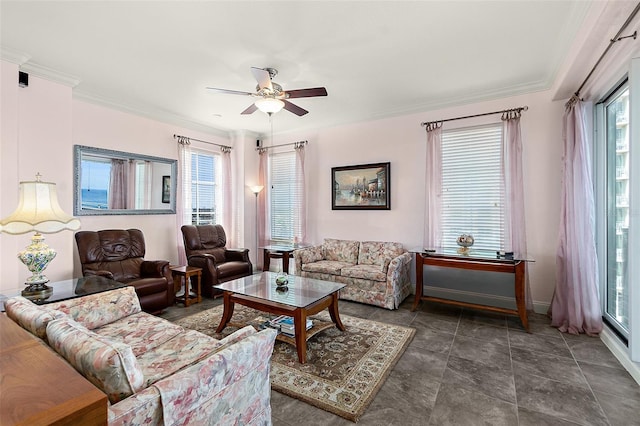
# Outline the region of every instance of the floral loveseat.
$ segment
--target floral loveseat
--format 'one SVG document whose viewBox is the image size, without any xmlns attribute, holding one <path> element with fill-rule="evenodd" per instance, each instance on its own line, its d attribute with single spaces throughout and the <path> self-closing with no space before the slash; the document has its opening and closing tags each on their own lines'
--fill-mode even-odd
<svg viewBox="0 0 640 426">
<path fill-rule="evenodd" d="M 390 309 L 396 309 L 400 304 L 411 292 L 410 273 L 411 256 L 400 243 L 389 242 L 359 241 L 333 239 L 327 238 L 322 245 L 296 250 L 294 256 L 297 274 L 306 277 L 337 282 L 347 285 L 340 292 L 340 298 L 374 305 Z"/>
<path fill-rule="evenodd" d="M 39 306 L 22 297 L 9 298 L 5 303 L 6 314 L 22 327 L 43 340 L 86 378 L 107 395 L 109 400 L 108 416 L 109 424 L 154 425 L 271 424 L 270 391 L 270 361 L 276 334 L 274 330 L 255 331 L 252 327 L 246 327 L 219 341 L 196 331 L 184 329 L 165 320 L 143 312 L 133 286 L 46 305 Z"/>
</svg>

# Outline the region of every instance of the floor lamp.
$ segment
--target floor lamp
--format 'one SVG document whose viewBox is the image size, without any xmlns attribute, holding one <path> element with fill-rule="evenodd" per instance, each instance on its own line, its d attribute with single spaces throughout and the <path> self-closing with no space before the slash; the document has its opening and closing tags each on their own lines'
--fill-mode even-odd
<svg viewBox="0 0 640 426">
<path fill-rule="evenodd" d="M 256 238 L 255 236 L 256 246 L 256 269 L 257 269 L 259 258 L 258 260 L 259 232 L 259 224 L 258 201 L 258 196 L 260 192 L 265 188 L 261 185 L 250 186 L 251 191 L 255 194 L 255 203 L 256 219 L 255 224 L 256 228 L 255 232 Z"/>
</svg>

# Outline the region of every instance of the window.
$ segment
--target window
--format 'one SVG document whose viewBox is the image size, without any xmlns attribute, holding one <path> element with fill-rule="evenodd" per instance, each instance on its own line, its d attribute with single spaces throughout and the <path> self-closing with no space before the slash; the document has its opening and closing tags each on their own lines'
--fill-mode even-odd
<svg viewBox="0 0 640 426">
<path fill-rule="evenodd" d="M 474 249 L 501 250 L 504 246 L 504 191 L 501 175 L 502 135 L 502 124 L 443 131 L 442 140 L 442 237 L 444 248 L 457 248 L 456 238 L 463 233 L 472 234 L 475 240 Z"/>
<path fill-rule="evenodd" d="M 607 206 L 598 210 L 606 213 L 603 218 L 604 230 L 604 248 L 603 261 L 607 263 L 604 268 L 604 318 L 625 337 L 629 338 L 629 278 L 628 274 L 629 262 L 628 248 L 629 224 L 629 137 L 629 92 L 628 85 L 624 84 L 602 102 L 601 107 L 603 111 L 604 140 L 600 141 L 604 167 L 602 172 L 605 180 L 604 193 L 599 199 Z"/>
<path fill-rule="evenodd" d="M 191 188 L 192 210 L 192 224 L 197 225 L 218 223 L 219 219 L 221 197 L 220 190 L 221 168 L 219 155 L 212 154 L 201 152 L 192 152 L 191 157 Z"/>
<path fill-rule="evenodd" d="M 280 242 L 293 243 L 295 235 L 301 235 L 300 222 L 296 220 L 295 215 L 301 194 L 298 194 L 295 183 L 296 175 L 296 159 L 295 152 L 287 152 L 270 154 L 269 160 L 270 180 L 270 191 L 269 195 L 270 203 L 270 221 L 271 241 Z"/>
</svg>

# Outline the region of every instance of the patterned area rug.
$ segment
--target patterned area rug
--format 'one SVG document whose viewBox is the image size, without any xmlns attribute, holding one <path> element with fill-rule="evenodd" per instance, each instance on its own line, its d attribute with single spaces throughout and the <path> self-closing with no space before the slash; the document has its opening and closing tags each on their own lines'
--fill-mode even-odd
<svg viewBox="0 0 640 426">
<path fill-rule="evenodd" d="M 307 364 L 298 363 L 296 348 L 292 345 L 278 340 L 275 344 L 271 368 L 271 383 L 272 389 L 303 401 L 356 423 L 367 408 L 414 336 L 415 329 L 341 315 L 341 319 L 346 328 L 344 333 L 333 326 L 310 338 L 307 343 Z M 220 335 L 215 332 L 221 318 L 223 306 L 218 307 L 175 321 L 180 326 L 199 331 L 219 339 L 247 324 L 258 325 L 270 318 L 268 314 L 236 304 L 231 322 Z M 327 311 L 311 317 L 315 321 L 331 321 Z"/>
</svg>

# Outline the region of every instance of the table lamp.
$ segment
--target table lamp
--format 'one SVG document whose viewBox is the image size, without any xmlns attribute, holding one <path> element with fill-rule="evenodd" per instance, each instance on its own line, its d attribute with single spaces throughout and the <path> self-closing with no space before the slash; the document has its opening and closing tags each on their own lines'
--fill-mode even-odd
<svg viewBox="0 0 640 426">
<path fill-rule="evenodd" d="M 45 285 L 49 280 L 43 273 L 47 266 L 56 257 L 56 251 L 46 245 L 41 234 L 57 233 L 66 229 L 74 231 L 80 228 L 79 220 L 66 214 L 59 205 L 55 184 L 41 181 L 41 176 L 38 172 L 35 181 L 19 182 L 19 205 L 13 213 L 0 221 L 0 232 L 17 235 L 35 231 L 30 244 L 22 251 L 18 253 L 18 257 L 32 273 L 25 283 L 27 287 L 22 291 L 22 296 L 32 299 L 42 299 L 50 296 L 52 289 Z"/>
</svg>

